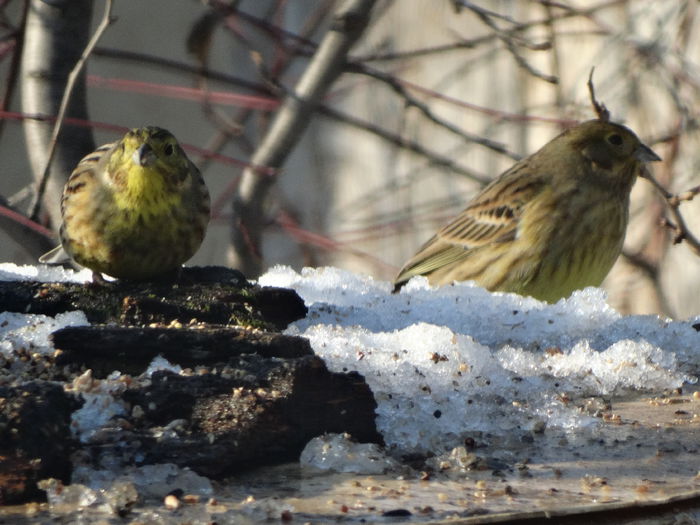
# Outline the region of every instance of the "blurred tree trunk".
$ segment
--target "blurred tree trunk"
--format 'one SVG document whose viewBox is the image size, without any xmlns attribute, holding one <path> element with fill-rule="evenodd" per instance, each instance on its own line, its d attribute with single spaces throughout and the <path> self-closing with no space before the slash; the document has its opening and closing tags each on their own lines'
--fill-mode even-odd
<svg viewBox="0 0 700 525">
<path fill-rule="evenodd" d="M 82 53 L 90 36 L 93 0 L 29 0 L 29 10 L 26 23 L 22 61 L 21 83 L 22 89 L 22 108 L 24 113 L 56 116 L 59 108 L 69 74 Z M 94 139 L 90 128 L 65 125 L 60 135 L 45 194 L 40 196 L 53 228 L 57 229 L 61 222 L 60 201 L 63 186 L 70 173 L 84 155 L 95 149 Z M 29 157 L 35 181 L 39 181 L 44 171 L 54 123 L 27 119 L 23 122 Z M 76 85 L 66 116 L 87 120 L 85 75 L 83 74 Z"/>
<path fill-rule="evenodd" d="M 232 249 L 229 259 L 230 264 L 252 279 L 257 278 L 263 269 L 261 246 L 262 233 L 266 222 L 264 204 L 270 188 L 275 180 L 275 176 L 265 173 L 265 168 L 277 169 L 283 166 L 288 156 L 299 141 L 310 121 L 316 108 L 332 84 L 342 72 L 350 49 L 360 37 L 369 23 L 371 10 L 377 0 L 345 0 L 337 8 L 330 28 L 318 48 L 306 70 L 293 90 L 286 97 L 282 106 L 277 113 L 266 134 L 250 162 L 251 166 L 244 171 L 238 193 L 233 202 L 234 222 L 232 236 Z"/>
</svg>

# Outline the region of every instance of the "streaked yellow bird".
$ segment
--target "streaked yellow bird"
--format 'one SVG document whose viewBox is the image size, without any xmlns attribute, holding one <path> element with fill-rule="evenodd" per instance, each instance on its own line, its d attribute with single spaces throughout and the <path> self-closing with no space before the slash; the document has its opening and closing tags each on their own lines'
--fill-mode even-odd
<svg viewBox="0 0 700 525">
<path fill-rule="evenodd" d="M 636 178 L 647 162 L 661 159 L 629 129 L 621 125 L 601 120 L 591 120 L 568 129 L 530 156 L 518 162 L 483 189 L 458 216 L 437 232 L 400 270 L 395 280 L 396 291 L 413 276 L 425 275 L 433 286 L 470 280 L 492 291 L 513 292 L 553 303 L 577 289 L 600 285 L 621 252 L 628 221 L 630 192 Z"/>
<path fill-rule="evenodd" d="M 210 216 L 210 197 L 202 176 L 170 132 L 157 127 L 144 127 L 130 130 L 120 141 L 104 145 L 82 159 L 72 173 L 64 188 L 61 204 L 63 222 L 60 231 L 61 245 L 40 258 L 40 262 L 57 264 L 73 260 L 80 265 L 92 269 L 95 280 L 101 280 L 102 274 L 122 279 L 138 281 L 166 278 L 176 275 L 182 264 L 194 255 L 203 241 Z"/>
</svg>

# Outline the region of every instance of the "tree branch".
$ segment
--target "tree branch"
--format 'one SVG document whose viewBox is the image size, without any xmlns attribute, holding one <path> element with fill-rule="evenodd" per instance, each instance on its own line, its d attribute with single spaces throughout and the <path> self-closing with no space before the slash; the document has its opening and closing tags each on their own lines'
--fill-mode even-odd
<svg viewBox="0 0 700 525">
<path fill-rule="evenodd" d="M 51 231 L 27 218 L 23 213 L 11 205 L 7 200 L 0 196 L 0 229 L 12 239 L 24 250 L 32 257 L 36 257 L 40 254 L 44 253 L 56 245 Z"/>
<path fill-rule="evenodd" d="M 350 49 L 363 32 L 369 21 L 371 10 L 377 0 L 345 0 L 340 5 L 334 16 L 333 24 L 321 43 L 307 68 L 292 93 L 288 94 L 251 161 L 252 166 L 281 167 L 307 127 L 311 116 L 330 86 L 342 72 Z M 275 179 L 258 173 L 254 168 L 247 168 L 243 174 L 238 194 L 234 199 L 233 206 L 234 222 L 232 236 L 233 251 L 229 262 L 252 278 L 256 277 L 262 270 L 261 241 L 263 228 L 265 224 L 263 205 L 266 196 Z"/>
<path fill-rule="evenodd" d="M 492 179 L 460 165 L 449 157 L 430 150 L 418 142 L 408 139 L 374 124 L 360 119 L 348 113 L 344 113 L 328 106 L 324 105 L 318 108 L 319 114 L 336 121 L 365 131 L 396 147 L 403 148 L 415 154 L 424 157 L 431 165 L 443 167 L 450 171 L 475 181 L 482 185 L 488 184 Z"/>
<path fill-rule="evenodd" d="M 29 10 L 26 22 L 24 46 L 22 56 L 22 110 L 28 114 L 57 115 L 69 73 L 81 55 L 88 40 L 93 0 L 59 0 L 49 3 L 38 0 L 29 0 Z M 86 153 L 96 149 L 90 128 L 71 127 L 65 130 L 57 146 L 45 191 L 45 203 L 52 225 L 57 228 L 61 221 L 59 197 L 68 175 Z M 27 149 L 35 180 L 39 181 L 47 163 L 49 145 L 51 140 L 52 125 L 46 122 L 26 120 L 23 125 L 27 144 Z M 85 84 L 81 74 L 66 112 L 69 116 L 83 120 L 88 120 Z"/>
<path fill-rule="evenodd" d="M 399 79 L 392 75 L 364 65 L 359 63 L 352 63 L 348 65 L 348 71 L 369 76 L 385 84 L 393 90 L 399 98 L 403 99 L 407 107 L 414 107 L 424 115 L 428 120 L 459 137 L 466 142 L 477 144 L 487 148 L 497 153 L 502 154 L 514 160 L 520 160 L 520 156 L 510 151 L 502 144 L 491 140 L 468 132 L 446 120 L 439 117 L 433 112 L 427 104 L 412 95 Z"/>
<path fill-rule="evenodd" d="M 519 67 L 523 69 L 531 75 L 552 84 L 557 84 L 558 80 L 556 77 L 542 73 L 533 67 L 518 50 L 518 46 L 526 47 L 530 49 L 540 50 L 549 49 L 549 44 L 539 45 L 533 45 L 522 39 L 517 39 L 511 34 L 501 29 L 493 20 L 493 17 L 502 18 L 513 25 L 518 26 L 515 21 L 466 1 L 460 0 L 459 5 L 468 9 L 473 13 L 488 27 L 493 31 L 496 36 L 504 45 L 506 49 L 511 55 Z"/>
<path fill-rule="evenodd" d="M 691 200 L 700 193 L 700 185 L 689 190 L 679 194 L 673 194 L 667 191 L 651 174 L 648 170 L 643 170 L 641 176 L 648 180 L 656 189 L 664 199 L 674 221 L 666 219 L 663 224 L 675 233 L 673 241 L 675 245 L 684 241 L 693 252 L 700 257 L 700 240 L 694 236 L 687 226 L 685 221 L 679 209 L 682 202 Z"/>
<path fill-rule="evenodd" d="M 108 27 L 113 21 L 111 14 L 112 10 L 112 0 L 106 0 L 104 15 L 94 34 L 90 40 L 68 76 L 66 86 L 62 97 L 57 116 L 51 136 L 49 147 L 49 151 L 43 173 L 38 183 L 34 201 L 30 209 L 30 219 L 37 221 L 41 203 L 50 174 L 51 163 L 56 152 L 59 134 L 60 134 L 69 104 L 78 80 L 81 76 L 84 84 L 84 77 L 82 74 L 85 63 L 99 40 Z"/>
<path fill-rule="evenodd" d="M 588 85 L 591 103 L 596 114 L 599 120 L 606 122 L 610 121 L 610 112 L 604 104 L 599 102 L 596 98 L 595 94 L 595 90 L 593 82 L 593 76 L 595 68 L 593 66 L 590 71 L 589 78 L 587 84 Z"/>
</svg>

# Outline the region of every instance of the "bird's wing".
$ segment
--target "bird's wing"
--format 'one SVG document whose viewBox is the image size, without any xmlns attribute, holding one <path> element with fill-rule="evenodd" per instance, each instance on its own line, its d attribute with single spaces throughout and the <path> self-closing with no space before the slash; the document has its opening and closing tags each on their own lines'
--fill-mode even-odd
<svg viewBox="0 0 700 525">
<path fill-rule="evenodd" d="M 519 224 L 526 204 L 544 187 L 544 179 L 536 176 L 523 176 L 522 170 L 527 169 L 527 165 L 520 161 L 488 186 L 470 202 L 469 206 L 454 219 L 437 232 L 406 264 L 396 277 L 396 283 L 406 282 L 411 276 L 428 274 L 437 269 L 460 262 L 468 257 L 473 250 L 491 244 L 512 241 L 517 237 Z"/>
<path fill-rule="evenodd" d="M 59 245 L 48 252 L 39 257 L 39 262 L 44 264 L 51 265 L 60 265 L 65 264 L 71 262 L 71 258 L 65 251 L 62 245 Z"/>
</svg>

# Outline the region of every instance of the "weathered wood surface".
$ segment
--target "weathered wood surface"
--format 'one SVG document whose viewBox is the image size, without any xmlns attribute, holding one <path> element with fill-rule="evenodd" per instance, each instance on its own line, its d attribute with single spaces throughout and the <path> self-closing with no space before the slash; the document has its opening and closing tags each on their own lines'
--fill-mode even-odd
<svg viewBox="0 0 700 525">
<path fill-rule="evenodd" d="M 238 358 L 211 374 L 187 376 L 158 371 L 147 386 L 127 389 L 123 397 L 132 407 L 139 406 L 144 416 L 130 419 L 133 428 L 125 434 L 138 441 L 141 446 L 134 452 L 147 463 L 174 463 L 211 478 L 230 476 L 246 468 L 297 460 L 304 446 L 314 437 L 330 432 L 347 432 L 360 441 L 382 442 L 374 423 L 375 402 L 371 391 L 360 374 L 331 374 L 321 359 L 315 356 L 285 359 L 266 359 L 253 354 Z M 169 438 L 155 438 L 154 429 L 170 428 Z M 122 455 L 121 438 L 116 445 Z M 96 447 L 103 449 L 106 443 L 95 443 Z"/>
<path fill-rule="evenodd" d="M 271 329 L 282 329 L 292 322 L 306 316 L 306 306 L 293 290 L 252 285 L 238 271 L 216 267 L 186 268 L 178 282 L 142 283 L 116 282 L 105 285 L 73 283 L 44 283 L 32 281 L 0 281 L 0 311 L 42 314 L 53 316 L 65 311 L 82 310 L 91 323 L 115 323 L 121 325 L 144 326 L 155 323 L 168 324 L 175 322 L 187 324 L 193 321 L 226 325 L 231 324 Z"/>
<path fill-rule="evenodd" d="M 306 315 L 306 307 L 295 291 L 251 285 L 240 273 L 223 267 L 187 268 L 176 282 L 87 284 L 18 281 L 0 282 L 0 311 L 55 315 L 65 311 L 82 310 L 92 325 L 62 328 L 50 335 L 56 350 L 52 355 L 18 347 L 13 354 L 0 356 L 0 387 L 10 390 L 0 392 L 0 495 L 6 503 L 38 498 L 37 480 L 54 476 L 68 483 L 72 456 L 96 464 L 124 465 L 171 462 L 210 477 L 226 477 L 253 466 L 296 459 L 307 441 L 326 432 L 348 432 L 360 441 L 382 441 L 373 422 L 376 403 L 364 379 L 357 374 L 331 373 L 304 338 L 280 334 L 279 330 Z M 125 414 L 115 418 L 84 443 L 70 436 L 71 412 L 83 403 L 80 391 L 101 393 L 100 380 L 119 370 L 123 388 L 115 388 L 112 397 L 125 408 Z M 165 370 L 146 375 L 147 367 L 157 355 L 184 369 L 181 375 Z M 49 390 L 58 408 L 38 413 L 24 396 L 46 407 L 40 392 Z M 33 418 L 38 421 L 36 438 L 47 445 L 35 447 L 25 431 Z M 9 407 L 20 406 L 10 415 Z"/>
<path fill-rule="evenodd" d="M 55 477 L 68 482 L 71 473 L 70 454 L 73 448 L 69 425 L 71 412 L 80 406 L 80 402 L 72 396 L 66 394 L 60 385 L 44 381 L 29 381 L 17 386 L 0 386 L 0 505 L 11 504 L 42 496 L 36 485 L 38 481 L 47 477 Z"/>
<path fill-rule="evenodd" d="M 159 355 L 173 363 L 188 368 L 226 362 L 232 358 L 245 354 L 256 354 L 265 358 L 295 358 L 314 354 L 307 339 L 270 332 L 264 332 L 238 327 L 200 325 L 195 327 L 140 327 L 94 326 L 66 327 L 51 334 L 54 345 L 60 351 L 56 357 L 56 365 L 76 365 L 92 369 L 95 377 L 101 378 L 116 370 L 134 375 L 142 374 L 150 362 Z"/>
</svg>

